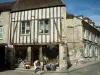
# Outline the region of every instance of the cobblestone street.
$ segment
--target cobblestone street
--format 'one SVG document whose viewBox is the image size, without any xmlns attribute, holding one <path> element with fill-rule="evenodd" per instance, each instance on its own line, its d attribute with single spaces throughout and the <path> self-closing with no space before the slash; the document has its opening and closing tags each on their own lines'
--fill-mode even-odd
<svg viewBox="0 0 100 75">
<path fill-rule="evenodd" d="M 65 73 L 64 71 L 64 73 L 54 72 L 46 72 L 41 75 L 100 75 L 100 62 L 97 63 L 93 64 L 89 66 L 84 67 L 79 69 L 70 71 Z M 0 75 L 40 75 L 38 73 L 34 73 L 31 69 L 31 71 L 20 70 L 16 69 L 18 70 L 8 70 L 2 71 L 1 70 Z"/>
<path fill-rule="evenodd" d="M 10 70 L 6 71 L 0 72 L 0 75 L 40 75 L 38 74 L 37 74 L 31 71 L 25 71 L 13 70 Z M 45 73 L 41 75 L 66 75 L 66 73 L 60 74 L 62 73 Z"/>
<path fill-rule="evenodd" d="M 34 75 L 32 74 L 36 75 L 32 72 L 28 71 L 23 71 L 13 70 L 10 70 L 1 72 L 0 71 L 0 75 Z"/>
</svg>

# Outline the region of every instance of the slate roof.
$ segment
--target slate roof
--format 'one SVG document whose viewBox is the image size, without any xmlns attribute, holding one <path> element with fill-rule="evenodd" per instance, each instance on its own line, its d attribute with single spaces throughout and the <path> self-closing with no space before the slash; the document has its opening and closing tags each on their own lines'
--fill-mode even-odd
<svg viewBox="0 0 100 75">
<path fill-rule="evenodd" d="M 63 0 L 17 0 L 16 4 L 13 6 L 12 11 L 19 11 L 23 10 L 34 9 L 46 7 L 59 6 L 65 6 L 62 1 Z"/>
<path fill-rule="evenodd" d="M 15 2 L 15 1 L 11 2 L 1 2 L 0 5 L 0 11 L 10 11 Z"/>
</svg>

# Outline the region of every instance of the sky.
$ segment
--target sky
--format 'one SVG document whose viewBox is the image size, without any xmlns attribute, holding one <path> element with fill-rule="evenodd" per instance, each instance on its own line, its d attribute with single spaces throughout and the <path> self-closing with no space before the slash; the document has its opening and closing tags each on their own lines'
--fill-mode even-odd
<svg viewBox="0 0 100 75">
<path fill-rule="evenodd" d="M 94 23 L 95 21 L 95 24 L 100 26 L 100 0 L 63 0 L 63 1 L 66 6 L 66 8 L 67 12 L 68 12 L 75 15 L 75 16 L 79 15 L 83 15 L 90 18 Z"/>
<path fill-rule="evenodd" d="M 75 15 L 75 16 L 79 15 L 83 15 L 89 17 L 92 21 L 93 19 L 93 22 L 97 23 L 95 24 L 100 26 L 100 0 L 63 0 L 63 1 L 66 6 L 66 8 L 67 12 L 68 12 Z M 0 0 L 0 2 L 10 1 L 14 1 L 12 0 Z"/>
</svg>

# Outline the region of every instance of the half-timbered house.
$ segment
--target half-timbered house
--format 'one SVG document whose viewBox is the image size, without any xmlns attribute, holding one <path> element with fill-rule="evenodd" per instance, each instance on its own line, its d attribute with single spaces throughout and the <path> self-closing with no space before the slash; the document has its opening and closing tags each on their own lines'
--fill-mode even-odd
<svg viewBox="0 0 100 75">
<path fill-rule="evenodd" d="M 10 16 L 10 44 L 13 45 L 15 57 L 15 59 L 17 59 L 21 58 L 23 61 L 27 55 L 29 61 L 32 63 L 36 60 L 38 59 L 43 62 L 45 61 L 46 63 L 47 59 L 55 59 L 55 61 L 59 64 L 60 70 L 66 69 L 67 71 L 67 58 L 66 40 L 65 42 L 66 36 L 66 8 L 62 1 L 60 0 L 17 0 L 17 2 L 13 5 Z"/>
</svg>

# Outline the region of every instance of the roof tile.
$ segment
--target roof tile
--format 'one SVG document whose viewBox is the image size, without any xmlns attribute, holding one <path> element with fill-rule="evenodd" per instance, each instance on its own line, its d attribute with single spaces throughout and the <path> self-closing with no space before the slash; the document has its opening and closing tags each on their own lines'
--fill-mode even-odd
<svg viewBox="0 0 100 75">
<path fill-rule="evenodd" d="M 1 2 L 0 5 L 0 11 L 6 11 L 11 10 L 12 7 L 15 2 L 15 1 L 11 2 Z"/>
<path fill-rule="evenodd" d="M 18 0 L 18 2 L 15 2 L 17 3 L 13 6 L 12 11 L 18 11 L 22 10 L 33 9 L 37 8 L 46 7 L 55 6 L 64 5 L 62 1 L 60 0 Z"/>
</svg>

